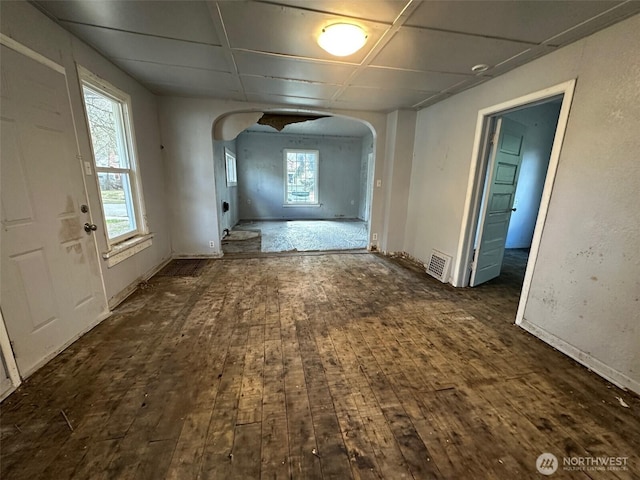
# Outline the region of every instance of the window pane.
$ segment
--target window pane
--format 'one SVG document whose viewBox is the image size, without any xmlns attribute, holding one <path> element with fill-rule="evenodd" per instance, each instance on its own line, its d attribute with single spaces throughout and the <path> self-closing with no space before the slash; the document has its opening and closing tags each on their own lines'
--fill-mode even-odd
<svg viewBox="0 0 640 480">
<path fill-rule="evenodd" d="M 287 152 L 287 171 L 286 173 L 287 203 L 318 203 L 317 194 L 316 182 L 317 154 L 314 152 L 302 152 Z"/>
<path fill-rule="evenodd" d="M 109 240 L 136 230 L 136 227 L 129 175 L 117 173 L 104 173 L 100 172 L 98 176 Z"/>
<path fill-rule="evenodd" d="M 233 186 L 237 185 L 237 176 L 236 157 L 229 152 L 225 152 L 226 166 L 226 174 L 227 186 Z"/>
<path fill-rule="evenodd" d="M 125 134 L 123 126 L 123 111 L 120 103 L 102 94 L 84 86 L 83 90 L 95 160 L 97 167 L 129 168 L 129 164 L 125 140 Z"/>
</svg>

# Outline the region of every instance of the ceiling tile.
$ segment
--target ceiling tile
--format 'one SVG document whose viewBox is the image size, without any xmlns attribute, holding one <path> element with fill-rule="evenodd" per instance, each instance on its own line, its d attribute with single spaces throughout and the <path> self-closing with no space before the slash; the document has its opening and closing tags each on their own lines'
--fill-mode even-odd
<svg viewBox="0 0 640 480">
<path fill-rule="evenodd" d="M 334 93 L 338 90 L 338 86 L 325 84 L 295 81 L 254 76 L 248 76 L 242 75 L 241 80 L 244 86 L 245 92 L 250 93 L 275 94 L 278 95 L 289 95 L 299 97 L 322 99 L 330 99 Z"/>
<path fill-rule="evenodd" d="M 317 38 L 323 28 L 337 21 L 344 20 L 340 16 L 306 11 L 293 8 L 261 3 L 233 2 L 221 2 L 219 4 L 227 34 L 232 48 L 329 60 L 336 58 L 323 50 L 317 43 Z M 340 57 L 341 61 L 361 63 L 367 53 L 376 43 L 387 27 L 381 24 L 363 21 L 357 21 L 359 25 L 364 28 L 369 37 L 366 45 L 359 51 L 347 57 Z"/>
<path fill-rule="evenodd" d="M 87 24 L 140 33 L 215 45 L 220 45 L 206 2 L 202 1 L 187 1 L 183 2 L 165 1 L 153 1 L 70 0 L 66 1 L 42 1 L 38 2 L 41 7 L 51 13 L 60 20 Z"/>
<path fill-rule="evenodd" d="M 214 88 L 222 90 L 239 90 L 235 77 L 229 73 L 186 67 L 170 66 L 153 63 L 118 59 L 113 61 L 126 71 L 143 83 L 150 84 L 169 84 L 174 85 L 204 89 Z"/>
<path fill-rule="evenodd" d="M 421 72 L 390 69 L 370 66 L 363 70 L 351 84 L 355 86 L 378 87 L 382 85 L 395 88 L 426 91 L 439 91 L 452 86 L 464 80 L 469 75 L 455 74 L 449 74 L 434 72 Z"/>
<path fill-rule="evenodd" d="M 440 93 L 432 96 L 422 101 L 418 104 L 417 103 L 415 108 L 424 108 L 428 106 L 432 105 L 448 98 L 452 95 L 448 93 Z"/>
<path fill-rule="evenodd" d="M 546 39 L 545 44 L 557 46 L 561 46 L 566 45 L 572 42 L 585 37 L 621 20 L 630 16 L 640 13 L 640 1 L 635 0 L 621 4 L 593 20 L 577 25 L 573 28 L 551 38 Z"/>
<path fill-rule="evenodd" d="M 299 97 L 276 95 L 257 93 L 248 93 L 246 94 L 248 102 L 267 103 L 288 106 L 293 106 L 301 108 L 308 107 L 327 108 L 329 104 L 328 100 L 304 98 Z"/>
<path fill-rule="evenodd" d="M 291 58 L 272 55 L 260 54 L 234 50 L 233 54 L 240 74 L 254 75 L 312 81 L 324 83 L 342 84 L 356 68 L 355 66 L 347 65 L 303 61 Z"/>
<path fill-rule="evenodd" d="M 148 84 L 149 89 L 154 93 L 158 95 L 172 95 L 192 97 L 217 98 L 228 100 L 244 101 L 245 97 L 242 92 L 230 90 L 221 89 L 215 86 L 205 87 L 201 87 L 190 85 L 175 85 L 168 83 L 155 83 L 151 84 Z"/>
<path fill-rule="evenodd" d="M 385 107 L 394 105 L 398 108 L 408 108 L 435 94 L 437 92 L 426 92 L 410 90 L 383 89 L 359 87 L 348 87 L 333 104 L 337 106 L 339 103 L 358 104 L 373 106 L 377 110 L 385 110 Z"/>
<path fill-rule="evenodd" d="M 276 3 L 286 5 L 325 12 L 355 18 L 367 20 L 383 22 L 391 24 L 402 11 L 407 2 L 406 0 L 351 0 L 347 1 L 341 0 L 276 0 Z"/>
<path fill-rule="evenodd" d="M 539 57 L 547 54 L 555 50 L 557 48 L 543 45 L 533 47 L 529 50 L 521 54 L 511 58 L 504 62 L 491 68 L 482 74 L 482 76 L 489 77 L 495 77 L 500 75 L 519 66 L 529 62 Z"/>
<path fill-rule="evenodd" d="M 372 99 L 366 103 L 349 101 L 350 102 L 342 101 L 337 101 L 331 104 L 331 110 L 343 110 L 366 111 L 387 113 L 404 107 L 397 106 L 392 100 L 381 98 L 377 99 Z"/>
<path fill-rule="evenodd" d="M 214 70 L 228 70 L 228 64 L 224 55 L 222 47 L 136 34 L 102 28 L 76 24 L 65 24 L 70 30 L 86 40 L 92 46 L 110 58 L 118 58 L 159 63 L 171 65 L 184 66 Z"/>
<path fill-rule="evenodd" d="M 405 24 L 409 26 L 415 26 L 517 40 L 539 43 L 603 12 L 620 2 L 604 1 L 565 1 L 550 0 L 546 1 L 424 1 Z"/>
<path fill-rule="evenodd" d="M 458 34 L 432 31 L 409 27 L 402 27 L 371 63 L 375 65 L 394 67 L 416 70 L 433 71 L 468 74 L 472 66 L 483 63 L 490 65 L 495 65 L 530 48 L 524 44 L 502 40 L 490 39 Z"/>
</svg>

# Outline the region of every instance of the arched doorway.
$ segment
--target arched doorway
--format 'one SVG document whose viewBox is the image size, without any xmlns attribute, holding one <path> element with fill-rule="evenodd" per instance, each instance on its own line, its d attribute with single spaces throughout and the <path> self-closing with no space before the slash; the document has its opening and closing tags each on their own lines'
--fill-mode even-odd
<svg viewBox="0 0 640 480">
<path fill-rule="evenodd" d="M 357 119 L 312 112 L 271 111 L 264 114 L 260 112 L 236 112 L 218 119 L 214 125 L 214 165 L 219 229 L 224 253 L 348 250 L 368 248 L 375 154 L 375 133 L 371 125 Z"/>
</svg>

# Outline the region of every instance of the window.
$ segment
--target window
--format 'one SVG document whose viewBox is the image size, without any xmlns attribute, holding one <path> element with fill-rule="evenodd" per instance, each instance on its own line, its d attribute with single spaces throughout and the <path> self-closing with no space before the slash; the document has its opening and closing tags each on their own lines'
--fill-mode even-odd
<svg viewBox="0 0 640 480">
<path fill-rule="evenodd" d="M 226 175 L 226 182 L 228 187 L 235 186 L 237 185 L 237 173 L 236 158 L 234 153 L 229 150 L 230 149 L 225 148 Z"/>
<path fill-rule="evenodd" d="M 314 150 L 292 150 L 286 149 L 284 153 L 285 159 L 285 205 L 319 205 L 318 192 L 318 174 L 319 152 Z"/>
<path fill-rule="evenodd" d="M 130 113 L 130 99 L 127 95 L 82 69 L 80 71 L 86 116 L 89 128 L 97 180 L 100 192 L 105 228 L 109 245 L 113 245 L 139 235 L 146 233 L 143 217 L 143 205 L 134 149 Z"/>
</svg>

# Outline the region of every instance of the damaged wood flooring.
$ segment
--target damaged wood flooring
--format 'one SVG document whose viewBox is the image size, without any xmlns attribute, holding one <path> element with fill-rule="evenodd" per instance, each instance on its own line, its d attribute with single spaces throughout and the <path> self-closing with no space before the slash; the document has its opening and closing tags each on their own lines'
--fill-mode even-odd
<svg viewBox="0 0 640 480">
<path fill-rule="evenodd" d="M 518 287 L 503 278 L 474 289 L 457 290 L 443 285 L 402 261 L 353 253 L 226 259 L 209 261 L 199 277 L 157 276 L 119 307 L 109 318 L 32 376 L 1 405 L 1 479 L 289 479 L 488 479 L 543 478 L 535 469 L 536 458 L 544 451 L 563 456 L 627 456 L 627 472 L 557 471 L 551 478 L 640 478 L 640 400 L 611 385 L 512 324 L 517 306 Z"/>
</svg>

